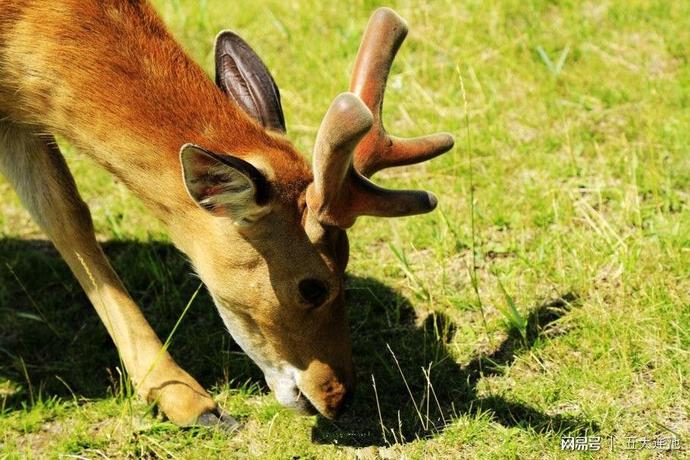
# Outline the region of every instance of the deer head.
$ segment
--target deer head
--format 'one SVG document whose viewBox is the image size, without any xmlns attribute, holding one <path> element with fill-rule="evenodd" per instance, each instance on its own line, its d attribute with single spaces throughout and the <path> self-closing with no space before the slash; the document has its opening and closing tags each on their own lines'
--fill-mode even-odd
<svg viewBox="0 0 690 460">
<path fill-rule="evenodd" d="M 304 160 L 283 137 L 286 129 L 277 86 L 259 58 L 243 40 L 229 31 L 219 35 L 216 46 L 217 83 L 223 91 L 266 131 L 263 144 L 235 152 L 213 152 L 197 145 L 186 145 L 180 154 L 188 194 L 207 213 L 198 219 L 205 228 L 205 241 L 188 243 L 185 249 L 210 291 L 226 325 L 237 342 L 264 372 L 267 382 L 281 403 L 304 413 L 319 412 L 328 417 L 335 417 L 355 387 L 349 327 L 344 297 L 344 275 L 348 260 L 348 242 L 346 231 L 360 215 L 393 217 L 425 213 L 434 209 L 438 200 L 429 192 L 384 190 L 367 179 L 379 169 L 425 161 L 450 149 L 454 140 L 446 133 L 407 141 L 389 136 L 382 126 L 381 115 L 384 91 L 391 64 L 407 32 L 406 23 L 392 10 L 383 8 L 374 13 L 360 47 L 349 91 L 338 96 L 327 111 L 317 135 L 313 156 L 313 176 Z"/>
</svg>

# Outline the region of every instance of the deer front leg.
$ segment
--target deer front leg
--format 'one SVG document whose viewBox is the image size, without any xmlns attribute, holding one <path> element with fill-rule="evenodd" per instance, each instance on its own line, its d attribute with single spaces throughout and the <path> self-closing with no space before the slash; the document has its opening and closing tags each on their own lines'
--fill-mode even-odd
<svg viewBox="0 0 690 460">
<path fill-rule="evenodd" d="M 156 401 L 166 416 L 176 424 L 213 423 L 221 416 L 213 400 L 199 384 L 173 361 L 135 303 L 130 297 L 96 241 L 89 210 L 78 194 L 74 181 L 52 136 L 38 135 L 24 128 L 5 122 L 0 122 L 0 170 L 8 179 L 35 220 L 50 238 L 69 266 L 88 296 L 113 340 L 139 395 L 149 401 Z"/>
</svg>

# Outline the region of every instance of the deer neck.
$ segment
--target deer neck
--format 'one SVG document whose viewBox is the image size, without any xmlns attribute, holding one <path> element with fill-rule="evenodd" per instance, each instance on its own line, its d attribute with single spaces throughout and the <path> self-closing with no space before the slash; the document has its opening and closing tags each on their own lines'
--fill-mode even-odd
<svg viewBox="0 0 690 460">
<path fill-rule="evenodd" d="M 187 208 L 195 206 L 187 196 L 182 179 L 179 151 L 185 143 L 195 143 L 212 150 L 242 156 L 270 140 L 267 134 L 224 95 L 197 64 L 192 61 L 170 35 L 153 10 L 146 4 L 115 3 L 107 7 L 93 1 L 66 3 L 72 7 L 42 11 L 34 16 L 29 5 L 14 20 L 13 27 L 23 32 L 5 36 L 0 45 L 0 114 L 20 123 L 35 125 L 37 130 L 61 136 L 109 170 L 139 196 L 155 215 L 167 223 Z"/>
</svg>

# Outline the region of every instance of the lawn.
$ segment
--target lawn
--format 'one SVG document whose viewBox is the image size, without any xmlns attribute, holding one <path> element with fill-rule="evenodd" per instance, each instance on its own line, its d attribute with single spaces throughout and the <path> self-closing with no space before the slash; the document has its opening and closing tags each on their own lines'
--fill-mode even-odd
<svg viewBox="0 0 690 460">
<path fill-rule="evenodd" d="M 232 435 L 209 428 L 178 429 L 132 395 L 112 343 L 69 270 L 24 211 L 8 184 L 0 178 L 0 458 L 71 458 L 570 458 L 577 454 L 561 449 L 562 442 L 585 435 L 593 450 L 577 455 L 592 458 L 687 457 L 690 441 L 690 2 L 662 0 L 500 0 L 390 1 L 412 29 L 392 71 L 384 113 L 388 131 L 406 137 L 439 130 L 455 133 L 456 148 L 428 164 L 382 172 L 374 180 L 388 186 L 427 188 L 440 196 L 439 209 L 430 215 L 400 219 L 361 218 L 349 234 L 352 244 L 347 288 L 359 385 L 354 406 L 339 421 L 299 417 L 282 408 L 266 389 L 260 372 L 228 336 L 209 299 L 185 261 L 172 247 L 163 230 L 126 188 L 63 142 L 63 149 L 83 196 L 91 208 L 99 237 L 120 276 L 161 337 L 168 337 L 188 303 L 192 303 L 172 338 L 171 353 L 245 427 Z M 365 22 L 379 2 L 157 0 L 153 2 L 177 39 L 211 75 L 213 38 L 225 27 L 239 32 L 261 54 L 281 88 L 289 138 L 308 155 L 321 118 L 332 98 L 345 89 Z"/>
</svg>

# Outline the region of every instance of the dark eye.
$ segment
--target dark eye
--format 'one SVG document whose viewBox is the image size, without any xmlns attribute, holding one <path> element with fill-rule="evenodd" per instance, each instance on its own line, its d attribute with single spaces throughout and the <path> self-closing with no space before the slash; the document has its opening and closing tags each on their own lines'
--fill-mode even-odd
<svg viewBox="0 0 690 460">
<path fill-rule="evenodd" d="M 302 299 L 314 307 L 321 306 L 326 300 L 328 293 L 328 289 L 325 283 L 316 279 L 303 279 L 298 285 L 300 296 L 301 294 Z"/>
</svg>

